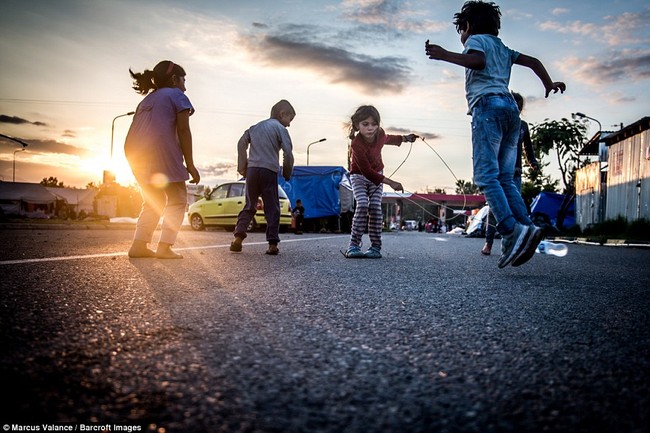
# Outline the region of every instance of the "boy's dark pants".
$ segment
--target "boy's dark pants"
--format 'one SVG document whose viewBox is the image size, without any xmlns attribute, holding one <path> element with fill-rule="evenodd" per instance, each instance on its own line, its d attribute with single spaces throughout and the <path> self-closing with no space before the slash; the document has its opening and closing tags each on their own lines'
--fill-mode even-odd
<svg viewBox="0 0 650 433">
<path fill-rule="evenodd" d="M 264 204 L 264 212 L 266 220 L 266 239 L 269 244 L 276 244 L 280 242 L 279 235 L 280 209 L 278 191 L 278 174 L 268 169 L 256 167 L 249 167 L 246 173 L 246 202 L 245 206 L 239 214 L 236 227 L 235 226 L 234 236 L 244 239 L 246 235 L 247 228 L 257 211 L 257 201 L 260 196 Z"/>
</svg>

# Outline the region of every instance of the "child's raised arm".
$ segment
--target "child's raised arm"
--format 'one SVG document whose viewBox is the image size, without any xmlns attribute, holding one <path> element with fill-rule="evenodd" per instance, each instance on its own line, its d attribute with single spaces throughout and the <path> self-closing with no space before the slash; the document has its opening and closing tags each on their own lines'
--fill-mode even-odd
<svg viewBox="0 0 650 433">
<path fill-rule="evenodd" d="M 536 58 L 524 54 L 520 54 L 515 61 L 516 64 L 530 68 L 541 80 L 545 88 L 545 97 L 548 97 L 552 90 L 555 94 L 559 90 L 562 94 L 566 89 L 566 85 L 562 82 L 553 82 L 544 65 Z"/>
<path fill-rule="evenodd" d="M 470 51 L 467 53 L 458 53 L 449 51 L 438 45 L 432 44 L 431 45 L 428 40 L 425 43 L 425 53 L 430 59 L 437 60 L 441 60 L 471 69 L 477 70 L 481 70 L 485 68 L 485 57 L 484 53 L 477 51 Z"/>
</svg>

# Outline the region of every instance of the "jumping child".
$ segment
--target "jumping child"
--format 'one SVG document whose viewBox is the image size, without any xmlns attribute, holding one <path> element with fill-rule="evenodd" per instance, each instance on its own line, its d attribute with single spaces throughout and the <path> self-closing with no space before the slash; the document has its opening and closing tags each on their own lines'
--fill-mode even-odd
<svg viewBox="0 0 650 433">
<path fill-rule="evenodd" d="M 515 185 L 521 194 L 523 168 L 522 170 L 522 156 L 525 156 L 526 160 L 532 171 L 539 171 L 539 164 L 535 155 L 534 148 L 531 139 L 528 124 L 525 120 L 521 119 L 521 123 L 517 147 L 517 151 L 516 164 L 514 172 L 514 177 Z M 496 222 L 493 213 L 490 211 L 487 218 L 488 226 L 486 230 L 486 242 L 481 252 L 484 255 L 490 255 L 493 243 L 496 233 Z M 524 99 L 522 95 L 516 92 L 511 92 L 517 104 L 521 115 L 524 105 Z"/>
<path fill-rule="evenodd" d="M 553 82 L 543 64 L 537 59 L 510 49 L 498 38 L 501 13 L 499 8 L 495 3 L 470 0 L 464 3 L 460 12 L 454 15 L 454 23 L 464 46 L 463 53 L 451 52 L 426 40 L 425 47 L 426 55 L 431 59 L 444 61 L 465 67 L 465 80 L 466 96 L 472 120 L 473 180 L 484 194 L 497 220 L 497 228 L 502 235 L 501 254 L 498 263 L 499 269 L 508 265 L 519 266 L 531 258 L 543 236 L 543 231 L 534 225 L 528 216 L 526 206 L 513 180 L 517 154 L 517 141 L 519 137 L 520 120 L 518 107 L 508 88 L 512 65 L 516 64 L 530 68 L 544 84 L 546 98 L 552 92 L 565 91 L 566 87 L 563 82 Z"/>
</svg>

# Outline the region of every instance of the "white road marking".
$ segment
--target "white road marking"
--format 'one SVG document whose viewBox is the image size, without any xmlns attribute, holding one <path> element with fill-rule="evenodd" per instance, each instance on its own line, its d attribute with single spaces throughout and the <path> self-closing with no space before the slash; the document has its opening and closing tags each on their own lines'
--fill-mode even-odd
<svg viewBox="0 0 650 433">
<path fill-rule="evenodd" d="M 96 258 L 111 257 L 126 256 L 128 252 L 116 252 L 114 253 L 109 253 L 67 256 L 52 257 L 29 259 L 8 260 L 0 261 L 0 265 L 14 265 L 34 263 L 74 260 Z M 208 249 L 223 248 L 230 248 L 230 243 L 227 244 L 210 245 L 179 248 L 174 248 L 174 251 L 184 251 Z M 312 238 L 308 237 L 297 239 L 286 239 L 281 241 L 281 244 L 295 242 L 302 242 L 306 241 L 339 238 L 342 236 L 329 236 Z M 261 245 L 267 245 L 266 241 L 261 242 L 245 242 L 244 246 Z"/>
</svg>

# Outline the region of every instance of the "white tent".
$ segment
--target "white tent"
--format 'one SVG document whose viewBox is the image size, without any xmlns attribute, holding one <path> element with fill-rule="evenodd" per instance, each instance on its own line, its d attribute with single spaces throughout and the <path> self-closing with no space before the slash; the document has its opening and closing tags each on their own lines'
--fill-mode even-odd
<svg viewBox="0 0 650 433">
<path fill-rule="evenodd" d="M 477 236 L 484 232 L 487 225 L 487 219 L 489 215 L 489 207 L 490 206 L 486 205 L 479 210 L 472 218 L 465 232 L 466 235 L 472 235 Z"/>
<path fill-rule="evenodd" d="M 42 215 L 49 215 L 53 213 L 54 207 L 56 200 L 56 196 L 52 194 L 43 186 L 39 184 L 16 182 L 0 182 L 0 210 L 6 215 L 24 215 L 31 216 L 31 214 Z"/>
</svg>

